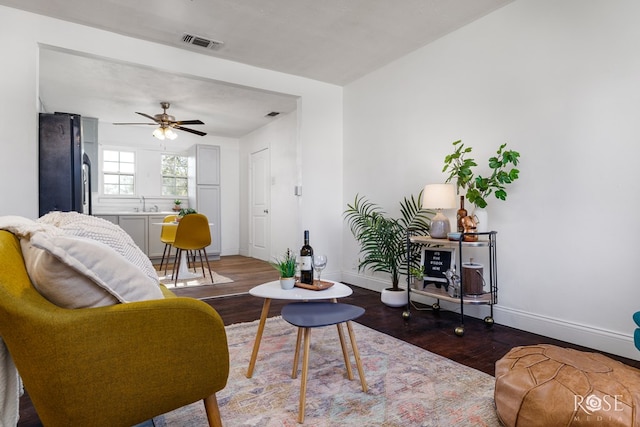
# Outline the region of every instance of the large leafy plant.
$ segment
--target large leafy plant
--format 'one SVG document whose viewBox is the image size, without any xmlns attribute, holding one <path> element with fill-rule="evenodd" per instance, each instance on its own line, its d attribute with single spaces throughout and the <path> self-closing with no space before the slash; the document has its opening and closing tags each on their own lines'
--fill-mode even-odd
<svg viewBox="0 0 640 427">
<path fill-rule="evenodd" d="M 422 191 L 416 198 L 412 195 L 400 202 L 401 218 L 392 218 L 386 215 L 380 206 L 367 200 L 364 196 L 356 195 L 354 202 L 347 205 L 344 215 L 355 238 L 359 242 L 361 256 L 358 267 L 359 271 L 366 269 L 378 272 L 383 272 L 391 274 L 392 288 L 398 291 L 400 274 L 408 274 L 407 268 L 419 268 L 420 260 L 420 245 L 410 245 L 409 259 L 407 261 L 407 252 L 406 237 L 409 230 L 419 234 L 427 234 L 430 226 L 432 211 L 422 209 Z"/>
<path fill-rule="evenodd" d="M 445 156 L 443 172 L 449 172 L 447 183 L 454 180 L 459 194 L 466 189 L 466 199 L 471 203 L 480 208 L 485 208 L 487 204 L 486 198 L 493 193 L 497 199 L 506 200 L 507 194 L 505 186 L 512 183 L 519 178 L 519 170 L 514 167 L 518 165 L 520 154 L 516 151 L 506 149 L 506 143 L 501 145 L 497 151 L 497 155 L 489 158 L 489 167 L 492 171 L 489 177 L 476 176 L 472 169 L 477 166 L 475 159 L 465 158 L 472 151 L 472 147 L 465 147 L 460 139 L 452 144 L 455 148 L 454 153 Z"/>
</svg>

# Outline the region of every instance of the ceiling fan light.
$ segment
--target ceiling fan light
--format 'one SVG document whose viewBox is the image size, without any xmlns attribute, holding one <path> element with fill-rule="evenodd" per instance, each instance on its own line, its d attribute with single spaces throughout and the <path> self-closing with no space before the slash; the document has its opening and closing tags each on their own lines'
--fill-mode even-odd
<svg viewBox="0 0 640 427">
<path fill-rule="evenodd" d="M 163 128 L 159 127 L 153 131 L 153 136 L 161 140 L 164 140 L 165 138 L 165 134 Z"/>
<path fill-rule="evenodd" d="M 164 131 L 164 136 L 170 140 L 174 140 L 176 139 L 178 135 L 170 128 L 165 128 Z"/>
<path fill-rule="evenodd" d="M 114 125 L 119 125 L 156 124 L 160 126 L 152 132 L 153 136 L 160 140 L 166 140 L 164 139 L 175 140 L 178 135 L 173 129 L 175 127 L 180 130 L 187 131 L 200 136 L 206 135 L 206 133 L 179 126 L 183 124 L 194 125 L 205 125 L 202 121 L 197 119 L 191 120 L 176 121 L 174 116 L 167 114 L 167 110 L 171 104 L 167 102 L 161 102 L 160 104 L 163 109 L 163 113 L 152 116 L 146 113 L 136 112 L 138 114 L 155 122 L 156 123 L 114 123 Z"/>
</svg>

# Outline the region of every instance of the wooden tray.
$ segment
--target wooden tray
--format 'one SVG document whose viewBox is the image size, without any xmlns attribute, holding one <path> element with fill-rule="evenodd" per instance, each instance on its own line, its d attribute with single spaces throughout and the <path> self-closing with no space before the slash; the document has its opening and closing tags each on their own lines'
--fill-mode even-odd
<svg viewBox="0 0 640 427">
<path fill-rule="evenodd" d="M 323 281 L 315 280 L 314 278 L 314 282 L 313 285 L 308 284 L 297 281 L 295 282 L 295 286 L 298 287 L 306 289 L 318 291 L 327 289 L 333 286 L 335 284 L 332 282 Z"/>
</svg>

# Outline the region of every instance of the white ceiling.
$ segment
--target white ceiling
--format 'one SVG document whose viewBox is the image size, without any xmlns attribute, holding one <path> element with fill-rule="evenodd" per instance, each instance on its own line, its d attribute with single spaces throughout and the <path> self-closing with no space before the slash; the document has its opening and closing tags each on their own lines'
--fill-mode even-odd
<svg viewBox="0 0 640 427">
<path fill-rule="evenodd" d="M 119 122 L 154 123 L 134 112 L 141 112 L 152 116 L 163 112 L 159 102 L 166 101 L 171 104 L 167 113 L 179 120 L 202 120 L 206 125 L 184 125 L 189 128 L 220 136 L 238 138 L 265 125 L 274 119 L 265 115 L 271 112 L 287 113 L 296 110 L 297 98 L 290 95 L 269 92 L 203 79 L 168 73 L 156 69 L 152 70 L 139 66 L 50 49 L 40 49 L 40 100 L 44 112 L 69 112 L 98 118 L 102 122 Z"/>
<path fill-rule="evenodd" d="M 0 4 L 110 31 L 255 66 L 310 78 L 339 85 L 344 85 L 509 3 L 514 0 L 191 0 L 0 0 Z M 154 115 L 161 112 L 158 102 L 172 102 L 171 113 L 178 119 L 202 119 L 207 125 L 197 129 L 217 135 L 239 137 L 265 124 L 264 114 L 273 111 L 289 112 L 295 109 L 295 98 L 286 95 L 270 94 L 213 82 L 149 71 L 135 66 L 79 56 L 67 52 L 45 51 L 42 56 L 41 85 L 42 101 L 47 109 L 71 111 L 74 107 L 86 108 L 87 97 L 96 97 L 94 117 L 110 121 L 137 121 L 136 110 Z M 220 49 L 208 49 L 181 42 L 185 33 L 224 42 Z M 83 86 L 83 96 L 71 95 L 64 80 Z M 149 93 L 156 93 L 158 87 L 163 87 L 162 99 L 149 99 Z M 61 56 L 66 61 L 65 74 L 59 73 Z M 68 70 L 78 70 L 79 75 L 71 79 Z M 208 95 L 194 100 L 196 92 Z M 122 115 L 122 111 L 131 111 L 129 116 Z"/>
</svg>

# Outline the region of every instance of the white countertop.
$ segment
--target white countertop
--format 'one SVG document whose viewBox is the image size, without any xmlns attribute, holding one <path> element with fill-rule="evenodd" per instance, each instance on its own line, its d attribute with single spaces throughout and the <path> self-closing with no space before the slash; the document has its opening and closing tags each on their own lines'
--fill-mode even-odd
<svg viewBox="0 0 640 427">
<path fill-rule="evenodd" d="M 155 215 L 176 215 L 178 212 L 170 211 L 148 212 L 135 211 L 114 211 L 94 212 L 93 215 L 96 216 L 106 216 L 111 215 L 120 216 L 141 215 L 148 215 L 146 216 Z"/>
</svg>

